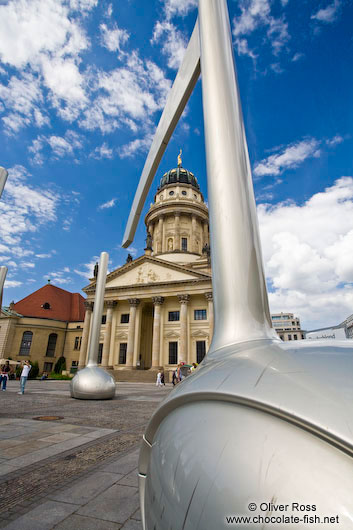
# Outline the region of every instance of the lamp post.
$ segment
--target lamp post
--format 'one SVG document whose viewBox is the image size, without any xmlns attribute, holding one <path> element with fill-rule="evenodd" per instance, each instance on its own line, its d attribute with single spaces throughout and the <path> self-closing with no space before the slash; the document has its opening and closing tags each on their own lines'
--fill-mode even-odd
<svg viewBox="0 0 353 530">
<path fill-rule="evenodd" d="M 88 357 L 88 362 L 86 367 L 78 372 L 72 380 L 70 386 L 71 397 L 79 399 L 112 399 L 115 395 L 115 382 L 112 376 L 102 368 L 97 366 L 98 355 L 99 339 L 102 317 L 107 269 L 109 256 L 107 252 L 102 252 L 100 257 L 93 314 L 90 335 Z"/>
</svg>

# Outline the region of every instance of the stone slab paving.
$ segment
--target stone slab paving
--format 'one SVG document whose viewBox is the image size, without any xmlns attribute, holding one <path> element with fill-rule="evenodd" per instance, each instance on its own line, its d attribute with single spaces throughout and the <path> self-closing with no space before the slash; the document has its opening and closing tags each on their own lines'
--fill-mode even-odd
<svg viewBox="0 0 353 530">
<path fill-rule="evenodd" d="M 68 487 L 64 487 L 53 493 L 49 493 L 43 498 L 41 503 L 1 528 L 8 530 L 112 530 L 118 529 L 129 530 L 142 530 L 141 523 L 137 482 L 137 467 L 139 447 L 104 465 L 84 478 L 77 480 Z"/>
<path fill-rule="evenodd" d="M 69 391 L 69 383 L 65 381 L 28 381 L 24 395 L 17 395 L 18 381 L 8 381 L 8 391 L 0 393 L 0 498 L 0 528 L 42 530 L 50 529 L 69 530 L 110 530 L 114 529 L 141 530 L 137 480 L 137 464 L 140 441 L 148 420 L 158 404 L 171 390 L 171 385 L 161 389 L 150 383 L 118 383 L 116 396 L 113 400 L 99 401 L 85 401 L 71 399 Z M 35 421 L 36 416 L 62 416 L 61 421 Z"/>
<path fill-rule="evenodd" d="M 4 418 L 0 423 L 0 458 L 4 460 L 5 465 L 0 465 L 0 476 L 8 474 L 12 470 L 18 470 L 29 465 L 59 454 L 73 448 L 90 442 L 95 439 L 117 432 L 116 430 L 104 428 L 98 429 L 94 427 L 90 428 L 85 427 L 81 428 L 76 425 L 66 424 L 53 425 L 53 422 L 46 422 L 33 420 Z"/>
</svg>

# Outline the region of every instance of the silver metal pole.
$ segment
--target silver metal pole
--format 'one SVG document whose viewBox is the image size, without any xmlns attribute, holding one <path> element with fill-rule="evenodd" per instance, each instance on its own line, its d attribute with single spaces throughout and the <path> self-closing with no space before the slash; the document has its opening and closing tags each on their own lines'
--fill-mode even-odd
<svg viewBox="0 0 353 530">
<path fill-rule="evenodd" d="M 88 355 L 88 361 L 87 366 L 97 366 L 98 356 L 99 340 L 101 325 L 104 301 L 105 286 L 109 256 L 108 252 L 102 252 L 100 256 L 98 275 L 97 279 L 94 306 L 92 319 L 91 334 Z"/>
<path fill-rule="evenodd" d="M 7 180 L 8 174 L 7 170 L 4 168 L 0 166 L 0 200 Z"/>
<path fill-rule="evenodd" d="M 271 322 L 261 251 L 255 201 L 237 79 L 234 61 L 228 12 L 226 0 L 199 0 L 199 15 L 202 85 L 207 167 L 208 191 L 210 222 L 213 293 L 215 309 L 215 325 L 213 341 L 210 350 L 214 351 L 224 346 L 238 342 L 264 338 L 274 338 Z"/>
<path fill-rule="evenodd" d="M 7 273 L 8 270 L 6 266 L 0 266 L 0 310 L 1 312 L 3 294 L 3 290 L 6 277 Z"/>
</svg>

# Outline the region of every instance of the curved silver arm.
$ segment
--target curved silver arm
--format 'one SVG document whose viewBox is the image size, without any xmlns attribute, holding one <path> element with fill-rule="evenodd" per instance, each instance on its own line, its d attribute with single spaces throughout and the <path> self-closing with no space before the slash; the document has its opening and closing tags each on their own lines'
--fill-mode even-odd
<svg viewBox="0 0 353 530">
<path fill-rule="evenodd" d="M 135 233 L 146 198 L 161 159 L 173 132 L 180 118 L 188 100 L 199 77 L 200 73 L 200 57 L 199 38 L 198 21 L 197 21 L 182 62 L 173 85 L 168 96 L 166 105 L 161 117 L 155 134 L 154 139 L 145 163 L 129 216 L 122 244 L 123 248 L 127 248 L 133 241 Z"/>
<path fill-rule="evenodd" d="M 7 170 L 4 168 L 0 166 L 0 200 L 7 180 L 8 174 Z"/>
<path fill-rule="evenodd" d="M 2 304 L 3 290 L 6 277 L 7 273 L 8 270 L 6 266 L 0 266 L 0 312 L 1 310 Z"/>
</svg>

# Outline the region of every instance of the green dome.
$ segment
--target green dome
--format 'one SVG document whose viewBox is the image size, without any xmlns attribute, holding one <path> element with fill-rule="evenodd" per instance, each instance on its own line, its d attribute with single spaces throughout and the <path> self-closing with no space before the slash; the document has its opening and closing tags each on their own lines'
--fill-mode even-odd
<svg viewBox="0 0 353 530">
<path fill-rule="evenodd" d="M 177 183 L 188 184 L 198 190 L 200 189 L 196 177 L 189 171 L 180 166 L 170 170 L 164 174 L 160 182 L 160 187 L 159 185 L 158 191 L 165 186 L 169 184 L 173 184 Z"/>
</svg>

